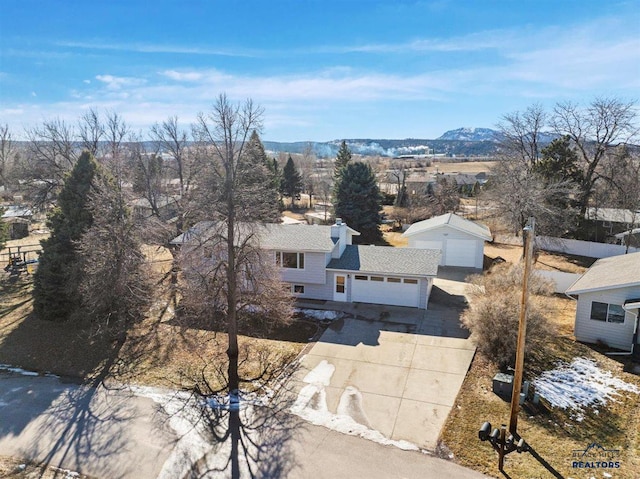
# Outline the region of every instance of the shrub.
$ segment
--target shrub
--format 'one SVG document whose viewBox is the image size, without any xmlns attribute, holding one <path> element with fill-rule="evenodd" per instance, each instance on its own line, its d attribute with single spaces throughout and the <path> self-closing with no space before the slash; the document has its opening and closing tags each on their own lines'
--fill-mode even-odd
<svg viewBox="0 0 640 479">
<path fill-rule="evenodd" d="M 503 369 L 515 363 L 516 347 L 519 322 L 522 285 L 522 267 L 518 265 L 508 265 L 504 264 L 494 268 L 484 275 L 471 278 L 472 285 L 470 305 L 461 317 L 462 322 L 472 333 L 472 339 L 477 346 L 479 352 L 489 359 L 495 361 Z M 548 313 L 543 297 L 552 294 L 553 290 L 549 282 L 532 273 L 529 283 L 530 289 L 525 347 L 525 353 L 537 350 L 543 350 L 554 329 L 548 318 Z"/>
</svg>

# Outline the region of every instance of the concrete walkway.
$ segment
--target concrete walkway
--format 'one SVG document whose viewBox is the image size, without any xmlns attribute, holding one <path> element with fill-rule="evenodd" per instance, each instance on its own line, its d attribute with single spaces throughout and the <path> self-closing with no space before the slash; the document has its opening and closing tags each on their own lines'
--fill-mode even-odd
<svg viewBox="0 0 640 479">
<path fill-rule="evenodd" d="M 436 280 L 428 310 L 360 304 L 345 305 L 351 316 L 333 323 L 301 360 L 302 365 L 289 387 L 308 396 L 307 408 L 327 411 L 340 415 L 348 414 L 355 422 L 377 431 L 387 438 L 399 441 L 407 441 L 427 450 L 435 449 L 441 429 L 453 405 L 476 350 L 467 338 L 468 332 L 460 327 L 459 314 L 465 303 L 464 292 L 466 284 L 453 280 Z M 328 309 L 344 307 L 338 303 L 328 303 L 321 307 Z M 315 383 L 316 393 L 309 394 L 308 386 Z"/>
</svg>

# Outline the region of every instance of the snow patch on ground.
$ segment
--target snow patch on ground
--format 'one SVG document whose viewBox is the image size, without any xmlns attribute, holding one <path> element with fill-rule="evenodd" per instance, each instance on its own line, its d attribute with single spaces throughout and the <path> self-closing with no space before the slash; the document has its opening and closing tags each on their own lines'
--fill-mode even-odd
<svg viewBox="0 0 640 479">
<path fill-rule="evenodd" d="M 193 396 L 185 392 L 168 392 L 156 388 L 132 386 L 131 391 L 139 396 L 150 398 L 160 406 L 167 415 L 169 425 L 179 438 L 170 455 L 165 462 L 157 479 L 171 479 L 177 477 L 182 477 L 185 472 L 211 449 L 212 445 L 206 440 L 206 430 L 201 417 L 200 411 Z"/>
<path fill-rule="evenodd" d="M 0 364 L 0 371 L 6 371 L 17 374 L 25 376 L 37 376 L 41 375 L 37 372 L 29 371 L 19 368 L 4 364 Z M 52 376 L 55 377 L 57 376 Z"/>
<path fill-rule="evenodd" d="M 341 317 L 342 313 L 337 311 L 327 310 L 303 309 L 297 309 L 296 307 L 295 312 L 314 319 L 319 320 L 333 321 Z"/>
<path fill-rule="evenodd" d="M 621 391 L 640 394 L 640 388 L 615 377 L 608 371 L 601 370 L 593 360 L 582 358 L 575 358 L 571 364 L 564 363 L 555 369 L 543 373 L 534 382 L 536 391 L 549 402 L 552 406 L 567 409 L 575 410 L 574 420 L 580 421 L 584 420 L 583 410 L 598 404 L 605 404 L 609 401 L 613 401 L 615 396 L 619 396 Z"/>
<path fill-rule="evenodd" d="M 337 413 L 329 412 L 327 405 L 325 387 L 329 385 L 331 377 L 335 371 L 335 367 L 323 359 L 316 367 L 307 374 L 302 381 L 308 384 L 301 389 L 295 402 L 291 408 L 292 412 L 310 423 L 328 428 L 341 433 L 361 437 L 385 445 L 391 445 L 406 450 L 420 450 L 417 446 L 407 441 L 398 441 L 387 438 L 382 433 L 369 427 L 369 422 L 362 407 L 362 395 L 355 387 L 347 387 L 341 396 Z"/>
<path fill-rule="evenodd" d="M 212 437 L 212 427 L 208 415 L 215 420 L 215 414 L 204 406 L 222 411 L 234 409 L 239 411 L 241 423 L 249 426 L 244 433 L 248 442 L 242 446 L 248 448 L 248 452 L 239 460 L 240 477 L 253 477 L 252 471 L 258 470 L 257 460 L 260 456 L 260 448 L 263 443 L 256 436 L 260 433 L 251 425 L 259 423 L 254 420 L 256 407 L 264 404 L 265 399 L 253 393 L 203 399 L 182 391 L 177 392 L 148 387 L 131 386 L 131 390 L 136 395 L 149 398 L 156 402 L 166 415 L 169 425 L 178 438 L 170 455 L 165 461 L 157 479 L 173 479 L 179 477 L 195 476 L 192 469 L 193 465 L 199 465 L 210 473 L 205 477 L 230 477 L 229 467 L 232 448 L 230 437 L 219 441 Z"/>
</svg>

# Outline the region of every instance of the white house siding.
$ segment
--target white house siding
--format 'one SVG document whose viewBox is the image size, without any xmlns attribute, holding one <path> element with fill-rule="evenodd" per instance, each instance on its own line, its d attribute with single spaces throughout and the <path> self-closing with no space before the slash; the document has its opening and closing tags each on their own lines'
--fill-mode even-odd
<svg viewBox="0 0 640 479">
<path fill-rule="evenodd" d="M 324 285 L 327 279 L 326 270 L 326 266 L 327 262 L 325 253 L 307 252 L 306 251 L 304 259 L 304 269 L 298 269 L 282 268 L 281 271 L 283 281 L 294 284 L 317 284 Z"/>
<path fill-rule="evenodd" d="M 298 284 L 303 285 L 305 290 L 304 294 L 296 294 L 297 297 L 310 299 L 325 300 L 331 301 L 333 298 L 333 284 L 328 282 L 325 284 L 295 283 L 291 284 Z"/>
<path fill-rule="evenodd" d="M 428 309 L 428 302 L 433 285 L 433 278 L 426 279 L 420 279 L 420 303 L 419 308 L 424 309 Z"/>
<path fill-rule="evenodd" d="M 447 243 L 451 240 L 473 241 L 475 245 L 473 248 L 474 254 L 474 259 L 473 264 L 468 264 L 465 266 L 481 269 L 483 266 L 483 259 L 484 241 L 474 236 L 443 224 L 441 227 L 413 235 L 408 237 L 408 247 L 415 248 L 426 248 L 430 245 L 440 244 L 442 251 L 441 265 L 450 265 L 456 263 L 456 252 L 453 247 L 450 251 Z"/>
<path fill-rule="evenodd" d="M 322 294 L 322 297 L 319 296 L 315 299 L 324 299 L 333 300 L 333 287 L 336 275 L 343 275 L 347 276 L 347 302 L 359 301 L 374 304 L 391 304 L 394 302 L 393 298 L 388 298 L 384 293 L 389 291 L 389 286 L 386 280 L 388 275 L 377 273 L 371 273 L 348 271 L 329 271 L 327 274 L 327 284 L 328 288 L 321 291 L 314 289 L 314 294 Z M 355 274 L 382 276 L 386 281 L 381 284 L 383 288 L 383 292 L 376 294 L 354 297 L 354 292 Z M 417 302 L 410 306 L 422 309 L 427 309 L 429 295 L 432 287 L 433 279 L 429 278 L 410 278 L 418 280 Z M 391 276 L 405 279 L 406 276 L 396 275 Z"/>
<path fill-rule="evenodd" d="M 591 343 L 602 341 L 612 347 L 627 350 L 631 348 L 634 330 L 635 316 L 627 311 L 624 323 L 619 324 L 594 320 L 590 319 L 591 311 L 591 303 L 594 301 L 611 304 L 623 305 L 626 300 L 640 298 L 640 286 L 621 288 L 580 294 L 577 303 L 575 327 L 575 335 L 578 340 Z"/>
</svg>

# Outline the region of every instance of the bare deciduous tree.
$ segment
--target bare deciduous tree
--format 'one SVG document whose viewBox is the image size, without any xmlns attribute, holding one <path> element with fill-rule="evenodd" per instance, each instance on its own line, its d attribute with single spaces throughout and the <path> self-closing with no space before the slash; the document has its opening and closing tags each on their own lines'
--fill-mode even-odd
<svg viewBox="0 0 640 479">
<path fill-rule="evenodd" d="M 514 234 L 518 235 L 527 222 L 528 218 L 532 216 L 536 218 L 538 231 L 544 234 L 562 234 L 572 226 L 575 215 L 575 211 L 567 205 L 562 204 L 554 200 L 558 198 L 565 198 L 573 193 L 573 185 L 567 181 L 548 182 L 538 174 L 530 171 L 519 160 L 503 161 L 497 163 L 493 170 L 494 178 L 483 191 L 483 196 L 491 200 L 498 206 L 501 215 Z"/>
<path fill-rule="evenodd" d="M 211 262 L 208 267 L 220 279 L 211 286 L 211 292 L 219 296 L 213 300 L 226 321 L 228 338 L 228 389 L 231 394 L 237 394 L 241 380 L 238 371 L 238 323 L 245 303 L 257 302 L 258 296 L 268 289 L 269 282 L 261 283 L 266 276 L 255 268 L 268 267 L 271 261 L 263 261 L 258 250 L 260 222 L 272 220 L 278 217 L 277 205 L 263 200 L 272 196 L 266 191 L 270 186 L 266 166 L 252 163 L 247 151 L 249 137 L 254 130 L 260 131 L 263 110 L 248 100 L 241 105 L 233 105 L 225 95 L 221 94 L 208 114 L 200 114 L 194 129 L 198 144 L 198 153 L 208 161 L 208 181 L 202 185 L 205 212 L 214 226 L 207 240 L 207 248 L 198 250 L 207 252 L 204 262 Z M 291 309 L 283 308 L 276 318 L 285 321 L 290 318 Z M 247 311 L 253 308 L 258 312 L 269 306 L 258 303 L 251 307 L 247 306 Z M 271 294 L 284 294 L 284 290 L 280 287 Z"/>
<path fill-rule="evenodd" d="M 583 108 L 574 103 L 566 102 L 557 104 L 551 119 L 551 125 L 558 134 L 568 136 L 571 140 L 577 151 L 582 164 L 582 180 L 578 197 L 578 203 L 580 207 L 580 217 L 584 218 L 595 184 L 598 178 L 598 167 L 611 147 L 621 144 L 626 144 L 638 134 L 638 128 L 636 124 L 637 113 L 633 102 L 625 102 L 615 98 L 596 98 L 587 108 Z"/>
<path fill-rule="evenodd" d="M 1 185 L 8 189 L 9 185 L 9 179 L 14 163 L 16 151 L 11 131 L 10 130 L 8 124 L 0 125 L 0 185 Z"/>
<path fill-rule="evenodd" d="M 536 104 L 529 107 L 522 112 L 515 112 L 504 116 L 502 121 L 498 126 L 503 137 L 502 146 L 504 149 L 504 156 L 511 158 L 517 158 L 529 169 L 535 166 L 540 156 L 541 145 L 540 136 L 546 124 L 547 115 L 541 104 Z"/>
<path fill-rule="evenodd" d="M 82 148 L 86 150 L 95 157 L 100 157 L 100 143 L 104 136 L 105 132 L 105 128 L 98 111 L 92 108 L 82 115 L 78 123 L 79 136 L 82 144 Z"/>
<path fill-rule="evenodd" d="M 22 176 L 30 181 L 34 188 L 34 199 L 36 204 L 42 204 L 58 191 L 62 184 L 65 176 L 72 168 L 79 156 L 79 152 L 75 144 L 75 130 L 60 119 L 46 120 L 40 125 L 26 131 L 28 140 L 27 155 L 24 162 L 21 166 L 25 171 L 21 172 Z"/>
</svg>

